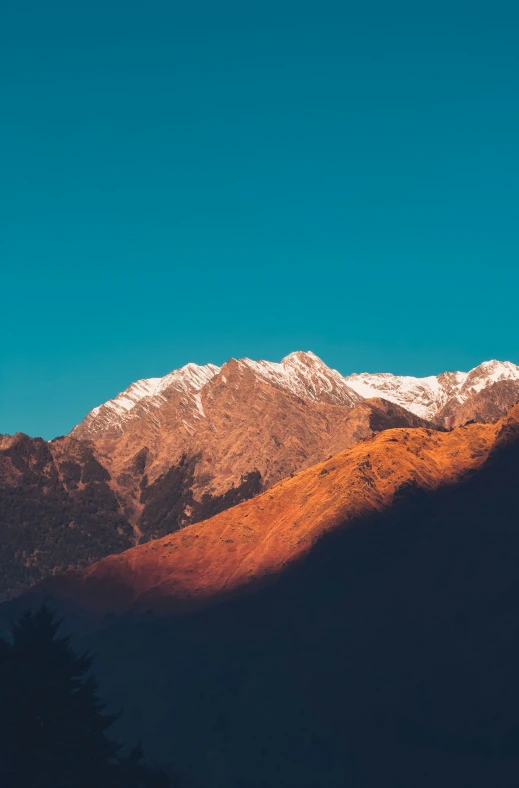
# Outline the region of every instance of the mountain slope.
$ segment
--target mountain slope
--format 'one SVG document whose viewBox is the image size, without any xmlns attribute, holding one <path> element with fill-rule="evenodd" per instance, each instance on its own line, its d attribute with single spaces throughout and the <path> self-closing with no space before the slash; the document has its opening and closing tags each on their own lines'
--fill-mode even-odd
<svg viewBox="0 0 519 788">
<path fill-rule="evenodd" d="M 325 458 L 363 438 L 390 426 L 420 426 L 425 422 L 399 407 L 380 400 L 350 406 L 315 402 L 266 383 L 247 365 L 231 362 L 225 368 L 226 380 L 205 393 L 204 406 L 210 418 L 200 419 L 198 429 L 181 432 L 180 426 L 185 414 L 175 396 L 156 410 L 157 417 L 136 419 L 119 438 L 93 442 L 71 436 L 47 442 L 19 434 L 12 438 L 4 435 L 0 442 L 0 513 L 2 548 L 0 559 L 0 598 L 8 598 L 54 572 L 73 566 L 84 566 L 107 555 L 207 518 L 253 496 L 285 476 Z M 347 392 L 334 392 L 327 388 L 326 395 L 346 401 Z"/>
<path fill-rule="evenodd" d="M 450 428 L 457 426 L 472 419 L 486 421 L 494 420 L 505 413 L 508 408 L 519 400 L 519 367 L 511 363 L 493 360 L 483 363 L 469 372 L 446 372 L 439 375 L 420 378 L 405 376 L 396 376 L 388 373 L 378 374 L 363 373 L 351 375 L 345 378 L 347 385 L 363 397 L 379 396 L 410 410 L 423 418 Z M 499 383 L 506 383 L 508 392 L 507 408 L 492 408 L 496 391 L 493 387 Z"/>
<path fill-rule="evenodd" d="M 127 548 L 135 543 L 133 529 L 112 487 L 109 473 L 97 460 L 88 444 L 70 438 L 50 443 L 20 434 L 13 436 L 0 436 L 0 599 L 22 592 L 27 587 L 57 570 L 62 571 L 71 566 L 84 566 L 107 555 Z"/>
<path fill-rule="evenodd" d="M 161 378 L 147 379 L 136 382 L 114 399 L 92 410 L 82 422 L 73 429 L 71 434 L 78 438 L 93 439 L 99 436 L 114 437 L 125 432 L 130 422 L 148 415 L 153 418 L 153 411 L 171 400 L 182 413 L 184 424 L 189 431 L 190 425 L 185 421 L 196 422 L 206 417 L 200 393 L 219 374 L 219 384 L 227 382 L 227 372 L 236 364 L 253 372 L 256 379 L 283 392 L 292 394 L 305 400 L 352 407 L 363 399 L 349 389 L 340 373 L 329 368 L 313 353 L 294 352 L 278 363 L 251 360 L 247 358 L 237 361 L 233 359 L 221 368 L 211 364 L 204 366 L 189 364 Z"/>
<path fill-rule="evenodd" d="M 130 518 L 147 536 L 159 536 L 200 517 L 209 502 L 229 495 L 253 476 L 258 481 L 254 492 L 265 489 L 291 473 L 319 462 L 378 430 L 392 426 L 423 426 L 425 422 L 408 411 L 376 401 L 367 403 L 345 385 L 339 373 L 328 369 L 314 354 L 293 353 L 278 365 L 246 359 L 229 361 L 199 390 L 196 401 L 177 386 L 163 389 L 163 399 L 151 405 L 146 396 L 121 420 L 118 414 L 110 427 L 105 428 L 105 416 L 92 445 L 100 462 L 107 467 L 131 513 Z M 164 507 L 157 513 L 154 501 L 168 497 L 174 481 L 179 490 L 174 495 L 175 525 Z M 92 436 L 95 423 L 88 419 L 71 433 L 76 437 Z M 182 477 L 177 484 L 171 477 Z M 210 503 L 212 514 L 218 510 Z M 165 517 L 170 523 L 162 527 Z"/>
<path fill-rule="evenodd" d="M 204 415 L 200 400 L 200 391 L 220 370 L 214 365 L 198 366 L 194 364 L 188 364 L 180 369 L 174 371 L 162 378 L 143 379 L 132 384 L 115 398 L 93 409 L 82 422 L 72 430 L 71 435 L 79 439 L 93 440 L 100 434 L 111 437 L 122 434 L 129 422 L 147 415 L 153 416 L 153 411 L 164 403 L 173 400 L 184 410 L 194 410 L 199 416 Z"/>
<path fill-rule="evenodd" d="M 461 405 L 456 402 L 449 401 L 439 412 L 436 417 L 436 422 L 445 424 L 452 428 L 465 424 L 470 421 L 483 422 L 492 422 L 505 415 L 519 400 L 519 389 L 516 379 L 504 379 L 489 383 L 483 388 L 475 387 L 464 399 Z"/>
<path fill-rule="evenodd" d="M 352 430 L 351 412 L 367 399 L 388 400 L 423 421 L 408 418 L 408 426 L 418 426 L 432 420 L 438 427 L 451 428 L 472 420 L 492 421 L 505 413 L 519 398 L 519 368 L 509 362 L 487 361 L 468 373 L 447 373 L 422 379 L 365 373 L 346 377 L 326 366 L 314 353 L 294 352 L 278 363 L 232 359 L 221 367 L 189 365 L 162 378 L 140 381 L 111 401 L 93 410 L 71 433 L 74 437 L 91 441 L 97 457 L 116 481 L 135 525 L 143 514 L 142 489 L 149 498 L 151 484 L 168 485 L 168 473 L 178 474 L 188 461 L 190 478 L 181 483 L 193 491 L 193 501 L 185 500 L 184 512 L 179 504 L 179 526 L 189 522 L 193 508 L 206 496 L 219 497 L 240 486 L 251 473 L 259 474 L 264 490 L 292 472 L 311 466 L 369 434 L 368 428 Z M 403 426 L 400 413 L 398 422 L 388 426 Z M 155 529 L 152 535 L 160 535 L 160 529 Z"/>
<path fill-rule="evenodd" d="M 471 425 L 446 434 L 424 429 L 388 430 L 294 476 L 286 479 L 256 498 L 182 531 L 108 558 L 86 570 L 51 579 L 47 587 L 57 591 L 62 588 L 67 597 L 76 592 L 113 609 L 135 605 L 168 610 L 183 609 L 263 579 L 278 572 L 309 550 L 323 534 L 347 523 L 353 523 L 389 507 L 398 495 L 411 486 L 417 489 L 430 490 L 455 482 L 482 464 L 507 425 L 517 425 L 519 406 L 502 422 L 486 425 Z"/>
<path fill-rule="evenodd" d="M 220 788 L 236 785 L 298 788 L 397 785 L 403 788 L 515 787 L 519 781 L 519 736 L 517 731 L 519 635 L 518 531 L 519 410 L 517 406 L 496 425 L 470 425 L 447 434 L 415 430 L 394 430 L 364 442 L 326 463 L 281 482 L 265 494 L 207 522 L 203 555 L 198 547 L 201 525 L 96 565 L 87 572 L 56 578 L 54 599 L 126 611 L 124 615 L 107 618 L 81 642 L 99 654 L 98 672 L 113 706 L 125 709 L 118 731 L 128 739 L 142 736 L 145 748 L 161 761 L 169 759 L 198 782 Z M 252 582 L 272 569 L 268 582 Z M 163 616 L 141 615 L 147 610 L 159 611 Z M 232 595 L 220 593 L 234 584 Z"/>
<path fill-rule="evenodd" d="M 206 413 L 204 403 L 214 389 L 233 382 L 229 374 L 237 365 L 244 373 L 251 371 L 256 382 L 310 402 L 351 407 L 368 398 L 379 397 L 405 408 L 421 418 L 451 428 L 482 413 L 483 420 L 493 420 L 507 411 L 494 408 L 495 384 L 506 384 L 508 408 L 519 399 L 519 367 L 509 362 L 487 361 L 468 372 L 449 372 L 423 378 L 369 373 L 353 374 L 345 377 L 335 370 L 328 368 L 314 353 L 297 351 L 288 355 L 279 363 L 247 359 L 232 360 L 220 368 L 211 364 L 204 366 L 190 364 L 161 378 L 142 380 L 132 385 L 114 399 L 92 410 L 72 432 L 75 437 L 97 441 L 114 440 L 136 429 L 136 424 L 148 421 L 150 430 L 164 429 L 165 420 L 160 412 L 177 413 L 179 417 L 174 422 L 174 428 L 187 438 L 200 428 L 207 419 L 211 423 L 211 415 Z M 475 397 L 477 402 L 472 409 L 470 404 Z"/>
<path fill-rule="evenodd" d="M 69 436 L 46 443 L 21 436 L 5 437 L 0 448 L 0 517 L 8 527 L 3 530 L 5 572 L 0 594 L 11 595 L 58 569 L 84 565 L 103 556 L 173 532 L 185 526 L 206 519 L 260 493 L 290 475 L 319 463 L 379 431 L 396 427 L 424 427 L 429 423 L 410 410 L 433 414 L 437 427 L 451 426 L 473 420 L 493 421 L 518 399 L 517 368 L 507 362 L 487 362 L 469 373 L 444 373 L 425 384 L 423 380 L 363 375 L 344 378 L 311 353 L 295 352 L 278 364 L 245 359 L 228 361 L 223 367 L 190 365 L 161 378 L 137 382 L 112 401 L 94 410 Z M 99 478 L 85 484 L 82 467 L 95 468 Z M 363 399 L 361 394 L 382 393 L 386 398 Z"/>
</svg>

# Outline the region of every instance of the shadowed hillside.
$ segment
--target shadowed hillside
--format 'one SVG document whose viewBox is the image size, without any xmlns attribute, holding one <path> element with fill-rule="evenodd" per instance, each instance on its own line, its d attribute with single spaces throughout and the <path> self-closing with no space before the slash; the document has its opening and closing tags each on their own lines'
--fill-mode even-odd
<svg viewBox="0 0 519 788">
<path fill-rule="evenodd" d="M 519 556 L 519 453 L 517 409 L 495 427 L 474 425 L 434 440 L 460 440 L 453 452 L 422 456 L 421 467 L 451 476 L 452 484 L 425 487 L 423 480 L 398 484 L 389 506 L 374 506 L 337 525 L 266 585 L 196 612 L 161 618 L 133 613 L 108 618 L 84 639 L 99 652 L 98 673 L 113 702 L 125 707 L 118 731 L 127 738 L 142 732 L 145 749 L 164 762 L 169 751 L 182 752 L 182 769 L 215 786 L 407 786 L 515 786 L 519 781 L 519 583 L 516 576 Z M 456 481 L 451 462 L 460 462 L 464 445 L 465 459 L 483 451 Z M 349 451 L 373 451 L 371 445 L 395 435 L 379 437 Z M 389 442 L 386 469 L 391 467 L 392 447 Z M 241 508 L 261 505 L 264 495 Z"/>
<path fill-rule="evenodd" d="M 287 478 L 256 498 L 181 531 L 107 558 L 85 570 L 73 571 L 49 579 L 40 587 L 58 595 L 82 599 L 87 605 L 117 611 L 132 608 L 137 610 L 169 613 L 198 608 L 244 588 L 264 584 L 310 550 L 325 533 L 344 527 L 355 527 L 360 520 L 389 508 L 410 487 L 429 491 L 458 481 L 485 461 L 504 422 L 496 425 L 470 425 L 450 433 L 441 433 L 428 429 L 388 430 L 292 477 Z"/>
</svg>

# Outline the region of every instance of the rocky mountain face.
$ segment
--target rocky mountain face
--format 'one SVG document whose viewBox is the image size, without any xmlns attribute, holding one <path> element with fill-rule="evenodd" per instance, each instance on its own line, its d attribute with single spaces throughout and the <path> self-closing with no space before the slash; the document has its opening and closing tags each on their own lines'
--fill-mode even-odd
<svg viewBox="0 0 519 788">
<path fill-rule="evenodd" d="M 214 502 L 255 479 L 255 493 L 270 486 L 291 473 L 316 463 L 386 426 L 419 426 L 426 423 L 408 411 L 375 398 L 368 403 L 345 384 L 342 376 L 310 353 L 293 353 L 279 364 L 232 359 L 221 368 L 185 368 L 167 377 L 169 381 L 158 396 L 159 383 L 153 382 L 153 395 L 144 395 L 121 415 L 120 402 L 130 403 L 130 396 L 125 393 L 87 417 L 72 433 L 74 438 L 90 440 L 99 460 L 106 466 L 129 510 L 132 521 L 148 535 L 157 536 L 173 529 L 169 512 L 173 507 L 179 526 L 200 518 L 200 507 L 211 506 L 211 514 L 216 512 Z M 129 388 L 133 391 L 150 391 L 151 382 L 146 381 Z"/>
<path fill-rule="evenodd" d="M 163 485 L 164 476 L 186 456 L 191 463 L 192 477 L 189 484 L 197 501 L 204 496 L 221 496 L 242 483 L 242 479 L 252 472 L 259 473 L 264 489 L 295 470 L 299 470 L 340 451 L 371 432 L 350 416 L 360 404 L 373 399 L 372 407 L 379 408 L 381 399 L 441 428 L 451 428 L 472 420 L 492 421 L 503 415 L 519 398 L 519 368 L 509 362 L 488 361 L 468 373 L 455 372 L 422 379 L 365 373 L 346 377 L 328 367 L 313 353 L 296 352 L 277 363 L 234 358 L 220 368 L 213 365 L 201 367 L 191 364 L 162 378 L 140 381 L 114 399 L 92 411 L 71 433 L 75 438 L 92 441 L 99 460 L 107 465 L 135 519 L 142 514 L 142 488 L 154 484 Z"/>
<path fill-rule="evenodd" d="M 45 442 L 25 436 L 4 437 L 0 446 L 0 515 L 6 524 L 2 595 L 11 595 L 56 570 L 84 564 L 206 519 L 260 493 L 290 475 L 319 463 L 377 432 L 391 428 L 428 426 L 430 418 L 438 429 L 470 421 L 494 421 L 518 399 L 518 368 L 508 362 L 487 362 L 469 373 L 445 373 L 435 378 L 414 379 L 383 375 L 353 375 L 347 378 L 329 368 L 312 353 L 295 352 L 278 363 L 232 359 L 221 367 L 188 365 L 162 378 L 138 381 L 114 399 L 94 409 L 68 436 Z"/>
<path fill-rule="evenodd" d="M 350 375 L 344 379 L 348 386 L 365 398 L 378 396 L 400 405 L 423 418 L 450 429 L 471 420 L 482 421 L 491 421 L 505 414 L 519 399 L 519 367 L 511 363 L 493 360 L 483 363 L 469 372 L 446 372 L 439 375 L 420 378 L 405 376 L 396 376 L 388 373 L 376 374 L 364 373 Z"/>
<path fill-rule="evenodd" d="M 130 387 L 129 391 L 94 412 L 68 436 L 47 442 L 21 435 L 3 438 L 0 444 L 0 514 L 6 526 L 2 534 L 6 546 L 0 559 L 0 595 L 10 596 L 52 572 L 71 566 L 82 566 L 100 558 L 205 519 L 261 492 L 288 475 L 322 460 L 365 437 L 392 426 L 420 426 L 426 422 L 398 406 L 382 400 L 365 401 L 346 386 L 340 375 L 309 354 L 294 354 L 279 364 L 232 360 L 220 369 L 189 366 L 160 381 L 145 381 Z"/>
<path fill-rule="evenodd" d="M 114 399 L 92 410 L 71 433 L 76 438 L 98 441 L 117 441 L 123 436 L 140 429 L 137 425 L 147 422 L 148 429 L 160 433 L 171 423 L 171 431 L 187 433 L 188 438 L 202 426 L 204 420 L 211 420 L 205 409 L 205 403 L 214 399 L 214 392 L 225 385 L 231 390 L 230 402 L 238 386 L 237 375 L 248 376 L 256 386 L 264 385 L 308 402 L 352 407 L 365 399 L 381 398 L 400 406 L 423 419 L 450 429 L 469 420 L 494 420 L 505 413 L 519 398 L 519 367 L 509 362 L 487 361 L 468 372 L 446 372 L 439 375 L 419 378 L 381 373 L 377 374 L 365 373 L 343 376 L 337 371 L 329 368 L 312 352 L 294 352 L 278 363 L 248 359 L 232 360 L 220 368 L 211 364 L 204 366 L 190 364 L 161 378 L 142 380 L 132 385 Z"/>
<path fill-rule="evenodd" d="M 82 422 L 73 429 L 71 434 L 80 439 L 94 440 L 99 437 L 115 437 L 124 433 L 128 424 L 148 416 L 153 420 L 154 412 L 159 409 L 164 403 L 173 402 L 181 414 L 193 418 L 192 411 L 196 412 L 195 421 L 203 414 L 200 397 L 200 391 L 220 370 L 214 365 L 199 366 L 192 363 L 188 365 L 163 377 L 136 381 L 114 399 L 93 409 Z"/>
<path fill-rule="evenodd" d="M 255 498 L 181 531 L 137 547 L 117 556 L 111 556 L 84 570 L 69 573 L 49 580 L 44 588 L 62 592 L 68 598 L 77 594 L 99 604 L 105 610 L 133 608 L 172 612 L 196 607 L 277 574 L 309 551 L 325 533 L 357 523 L 389 508 L 410 489 L 429 492 L 461 480 L 485 463 L 491 452 L 505 440 L 510 432 L 519 439 L 519 404 L 503 420 L 490 424 L 472 424 L 446 433 L 424 428 L 387 430 L 293 476 L 285 479 Z"/>
<path fill-rule="evenodd" d="M 102 437 L 116 437 L 127 431 L 130 423 L 145 418 L 148 414 L 152 419 L 165 403 L 173 402 L 183 419 L 184 427 L 192 432 L 197 422 L 206 417 L 202 400 L 212 388 L 207 385 L 218 375 L 217 387 L 224 383 L 233 386 L 233 372 L 239 369 L 243 372 L 249 372 L 256 381 L 270 386 L 308 401 L 351 406 L 358 403 L 364 399 L 348 388 L 341 374 L 329 368 L 313 353 L 294 352 L 278 363 L 251 360 L 247 358 L 239 360 L 232 359 L 221 368 L 211 364 L 204 366 L 189 364 L 161 378 L 141 380 L 133 384 L 114 399 L 92 410 L 82 422 L 74 428 L 71 434 L 78 438 L 91 439 Z"/>
<path fill-rule="evenodd" d="M 326 461 L 283 480 L 258 497 L 185 530 L 51 580 L 31 597 L 36 605 L 48 592 L 60 610 L 67 610 L 72 627 L 87 626 L 80 645 L 100 655 L 96 667 L 103 690 L 115 708 L 125 708 L 116 733 L 127 741 L 140 739 L 151 756 L 192 777 L 194 784 L 215 786 L 245 785 L 299 788 L 396 785 L 406 788 L 515 787 L 519 781 L 517 710 L 519 702 L 519 587 L 516 564 L 519 553 L 519 408 L 493 424 L 471 424 L 449 432 L 403 428 L 377 434 Z M 78 616 L 85 611 L 113 612 L 99 621 Z"/>
<path fill-rule="evenodd" d="M 493 422 L 507 413 L 511 407 L 519 401 L 519 387 L 516 379 L 512 377 L 499 379 L 495 382 L 490 381 L 482 388 L 475 388 L 468 393 L 465 391 L 466 396 L 459 405 L 457 397 L 454 401 L 448 401 L 438 413 L 434 422 L 444 424 L 451 428 L 459 426 L 473 421 L 480 422 Z"/>
<path fill-rule="evenodd" d="M 92 450 L 87 443 L 73 439 L 58 440 L 50 443 L 21 434 L 0 437 L 0 599 L 15 595 L 54 571 L 62 571 L 71 566 L 85 566 L 109 554 L 123 550 L 135 544 L 133 529 L 111 485 L 111 478 L 105 467 L 96 459 Z"/>
</svg>

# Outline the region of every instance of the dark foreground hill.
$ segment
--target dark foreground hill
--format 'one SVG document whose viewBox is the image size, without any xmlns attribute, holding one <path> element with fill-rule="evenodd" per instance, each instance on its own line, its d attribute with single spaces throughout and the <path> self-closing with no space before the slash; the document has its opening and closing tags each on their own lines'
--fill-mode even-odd
<svg viewBox="0 0 519 788">
<path fill-rule="evenodd" d="M 268 583 L 238 584 L 230 597 L 208 597 L 203 605 L 164 606 L 147 579 L 146 605 L 136 604 L 132 594 L 114 606 L 104 574 L 102 587 L 107 609 L 124 608 L 125 614 L 104 616 L 84 634 L 84 641 L 98 652 L 97 673 L 112 702 L 123 709 L 119 732 L 127 741 L 140 734 L 145 747 L 158 761 L 173 763 L 205 786 L 298 787 L 461 786 L 513 788 L 519 781 L 519 408 L 496 425 L 473 425 L 448 434 L 401 430 L 376 437 L 334 458 L 335 469 L 318 465 L 233 510 L 254 517 L 250 507 L 263 506 L 263 519 L 282 496 L 308 485 L 307 515 L 316 494 L 317 472 L 323 486 L 315 500 L 318 510 L 346 513 L 342 521 L 328 517 L 329 528 L 319 528 L 319 538 L 308 538 L 297 560 L 279 565 Z M 96 568 L 90 571 L 88 593 L 75 574 L 55 587 L 59 605 L 77 605 L 78 615 L 94 597 L 99 611 L 102 595 L 94 593 Z M 352 464 L 357 486 L 341 487 L 338 471 Z M 297 520 L 294 497 L 283 527 L 286 537 Z M 367 506 L 352 509 L 351 497 L 361 493 L 361 469 Z M 395 473 L 399 477 L 390 496 L 388 486 Z M 264 541 L 255 550 L 271 556 Z M 151 549 L 151 545 L 132 550 L 127 556 Z M 175 584 L 164 587 L 174 596 Z M 208 566 L 199 565 L 200 578 Z"/>
</svg>

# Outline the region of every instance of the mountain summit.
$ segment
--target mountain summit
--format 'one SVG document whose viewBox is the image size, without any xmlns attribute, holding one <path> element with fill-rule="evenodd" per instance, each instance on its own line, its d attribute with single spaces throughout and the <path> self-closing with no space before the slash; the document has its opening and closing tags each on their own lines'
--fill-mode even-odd
<svg viewBox="0 0 519 788">
<path fill-rule="evenodd" d="M 423 419 L 451 429 L 469 420 L 491 421 L 501 417 L 519 398 L 519 367 L 508 361 L 502 362 L 495 360 L 484 362 L 468 372 L 445 372 L 435 376 L 418 377 L 394 375 L 390 373 L 363 373 L 346 376 L 329 367 L 311 351 L 296 351 L 283 358 L 280 363 L 248 359 L 232 359 L 221 367 L 211 364 L 201 366 L 191 363 L 160 378 L 143 379 L 132 384 L 113 399 L 95 408 L 71 431 L 74 437 L 92 440 L 102 437 L 115 438 L 124 433 L 131 422 L 154 415 L 165 403 L 172 402 L 182 409 L 186 429 L 206 417 L 202 401 L 214 388 L 228 381 L 228 374 L 234 367 L 252 371 L 258 381 L 305 400 L 350 407 L 376 396 L 398 405 Z"/>
<path fill-rule="evenodd" d="M 488 361 L 468 373 L 456 372 L 421 379 L 382 374 L 341 375 L 312 353 L 297 351 L 277 363 L 244 359 L 231 359 L 222 366 L 189 364 L 160 378 L 140 380 L 108 402 L 93 409 L 70 435 L 47 442 L 21 435 L 0 438 L 0 514 L 6 527 L 0 594 L 10 595 L 60 568 L 90 564 L 104 556 L 171 533 L 187 525 L 200 522 L 266 490 L 281 481 L 389 428 L 425 428 L 445 429 L 472 421 L 492 422 L 503 415 L 519 398 L 519 368 L 509 362 Z"/>
<path fill-rule="evenodd" d="M 399 426 L 424 426 L 426 421 L 397 405 L 375 398 L 368 402 L 350 387 L 339 372 L 328 367 L 312 352 L 293 352 L 279 363 L 232 358 L 221 367 L 188 365 L 160 379 L 142 380 L 132 385 L 114 399 L 95 409 L 71 433 L 71 439 L 87 441 L 109 473 L 132 521 L 139 524 L 139 529 L 150 536 L 159 536 L 204 515 L 209 516 L 251 494 L 268 487 L 290 474 L 319 462 L 381 429 Z"/>
<path fill-rule="evenodd" d="M 0 560 L 0 594 L 9 596 L 57 570 L 72 566 L 85 566 L 106 555 L 167 534 L 221 512 L 260 493 L 287 476 L 315 464 L 373 434 L 390 427 L 419 427 L 428 423 L 395 404 L 377 398 L 367 401 L 347 386 L 342 376 L 310 353 L 292 353 L 278 364 L 233 358 L 221 367 L 190 364 L 162 378 L 139 381 L 110 401 L 92 411 L 70 435 L 48 442 L 19 434 L 0 438 L 0 515 L 5 525 L 4 550 Z"/>
<path fill-rule="evenodd" d="M 144 379 L 130 385 L 126 390 L 104 404 L 93 409 L 82 422 L 73 429 L 71 434 L 79 438 L 94 439 L 102 435 L 116 436 L 124 432 L 129 422 L 146 416 L 170 401 L 177 401 L 187 418 L 195 422 L 206 416 L 202 403 L 202 393 L 211 388 L 210 384 L 216 385 L 227 382 L 229 375 L 236 366 L 252 371 L 258 380 L 279 390 L 312 401 L 351 406 L 360 403 L 364 398 L 348 387 L 344 377 L 337 371 L 329 368 L 312 352 L 296 351 L 283 358 L 281 362 L 256 361 L 246 358 L 240 360 L 232 359 L 221 367 L 211 364 L 201 366 L 191 363 L 160 378 Z"/>
<path fill-rule="evenodd" d="M 372 374 L 368 373 L 354 374 L 343 378 L 349 387 L 365 398 L 376 396 L 382 397 L 403 407 L 423 418 L 450 428 L 457 426 L 473 419 L 477 421 L 492 421 L 505 414 L 510 407 L 519 399 L 519 367 L 508 361 L 503 362 L 492 360 L 483 363 L 468 372 L 445 372 L 439 375 L 420 378 L 409 376 L 398 376 L 388 373 Z"/>
</svg>

